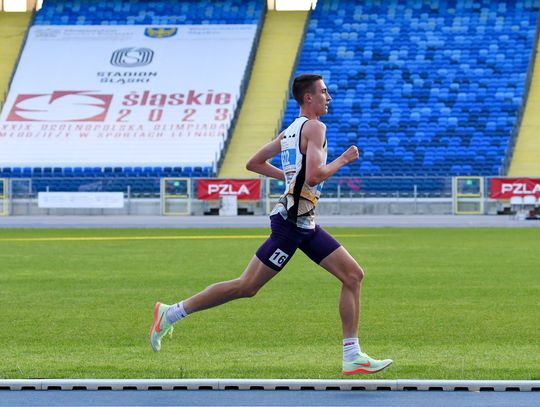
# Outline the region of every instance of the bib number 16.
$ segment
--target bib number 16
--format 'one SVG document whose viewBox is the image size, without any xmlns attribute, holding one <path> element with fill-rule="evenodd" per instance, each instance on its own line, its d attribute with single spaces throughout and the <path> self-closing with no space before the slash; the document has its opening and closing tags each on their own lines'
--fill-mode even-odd
<svg viewBox="0 0 540 407">
<path fill-rule="evenodd" d="M 288 255 L 280 249 L 277 249 L 271 256 L 269 260 L 274 264 L 279 267 L 281 268 L 289 257 L 289 255 Z"/>
</svg>

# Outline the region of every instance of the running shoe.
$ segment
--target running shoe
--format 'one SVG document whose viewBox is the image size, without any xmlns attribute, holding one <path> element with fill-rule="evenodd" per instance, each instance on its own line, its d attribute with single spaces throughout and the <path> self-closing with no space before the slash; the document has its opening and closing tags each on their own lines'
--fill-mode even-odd
<svg viewBox="0 0 540 407">
<path fill-rule="evenodd" d="M 350 362 L 343 361 L 342 370 L 342 374 L 348 374 L 363 373 L 370 374 L 375 373 L 381 371 L 394 362 L 390 359 L 381 360 L 377 360 L 370 357 L 366 354 L 360 353 L 358 357 L 354 360 Z"/>
<path fill-rule="evenodd" d="M 158 302 L 155 306 L 154 316 L 153 323 L 151 329 L 149 333 L 150 337 L 150 343 L 152 348 L 155 352 L 159 352 L 161 347 L 161 340 L 168 332 L 172 339 L 173 325 L 167 320 L 166 315 L 167 310 L 172 306 L 164 304 Z"/>
</svg>

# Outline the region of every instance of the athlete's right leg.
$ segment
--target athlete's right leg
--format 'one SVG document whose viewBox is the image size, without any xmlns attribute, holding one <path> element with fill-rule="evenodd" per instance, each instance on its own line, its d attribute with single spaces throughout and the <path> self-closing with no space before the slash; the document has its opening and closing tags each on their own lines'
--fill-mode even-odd
<svg viewBox="0 0 540 407">
<path fill-rule="evenodd" d="M 254 256 L 249 263 L 242 275 L 236 279 L 218 283 L 208 286 L 207 288 L 184 301 L 184 308 L 187 314 L 190 314 L 220 305 L 235 299 L 252 297 L 271 279 L 279 273 L 267 266 Z"/>
<path fill-rule="evenodd" d="M 300 247 L 311 259 L 340 280 L 342 284 L 339 306 L 340 317 L 342 321 L 343 343 L 343 350 L 342 373 L 346 374 L 361 373 L 374 373 L 383 370 L 392 363 L 392 359 L 376 360 L 361 352 L 358 337 L 358 327 L 360 311 L 360 297 L 361 285 L 364 274 L 363 270 L 345 248 L 338 243 L 333 237 L 321 228 L 317 227 L 313 236 L 310 240 L 303 243 Z"/>
</svg>

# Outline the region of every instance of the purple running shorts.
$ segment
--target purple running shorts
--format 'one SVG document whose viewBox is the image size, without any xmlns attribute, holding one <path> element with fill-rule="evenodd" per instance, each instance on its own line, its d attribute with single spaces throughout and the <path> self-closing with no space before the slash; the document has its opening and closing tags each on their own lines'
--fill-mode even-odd
<svg viewBox="0 0 540 407">
<path fill-rule="evenodd" d="M 318 264 L 326 257 L 341 246 L 338 241 L 322 228 L 318 225 L 313 229 L 302 229 L 285 220 L 280 214 L 276 214 L 270 217 L 271 223 L 271 235 L 261 246 L 255 253 L 259 260 L 269 267 L 276 271 L 282 270 L 298 248 L 304 252 L 311 260 Z"/>
</svg>

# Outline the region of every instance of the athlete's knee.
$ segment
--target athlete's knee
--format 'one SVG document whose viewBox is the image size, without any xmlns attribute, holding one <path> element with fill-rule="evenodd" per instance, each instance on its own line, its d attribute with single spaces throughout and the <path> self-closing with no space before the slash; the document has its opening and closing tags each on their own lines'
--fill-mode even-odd
<svg viewBox="0 0 540 407">
<path fill-rule="evenodd" d="M 254 285 L 248 281 L 243 279 L 239 279 L 237 280 L 236 291 L 236 296 L 239 298 L 250 298 L 255 296 L 258 292 L 260 288 L 260 287 Z"/>
<path fill-rule="evenodd" d="M 345 280 L 343 283 L 348 286 L 352 287 L 356 287 L 359 286 L 364 278 L 365 274 L 363 269 L 355 262 L 355 263 L 351 265 L 347 271 Z"/>
<path fill-rule="evenodd" d="M 255 296 L 258 292 L 259 291 L 259 287 L 248 286 L 244 286 L 240 291 L 240 298 L 251 298 Z"/>
<path fill-rule="evenodd" d="M 359 283 L 360 281 L 361 283 L 365 276 L 365 273 L 363 269 L 360 265 L 357 264 L 357 272 L 356 270 L 357 278 L 359 279 Z"/>
</svg>

